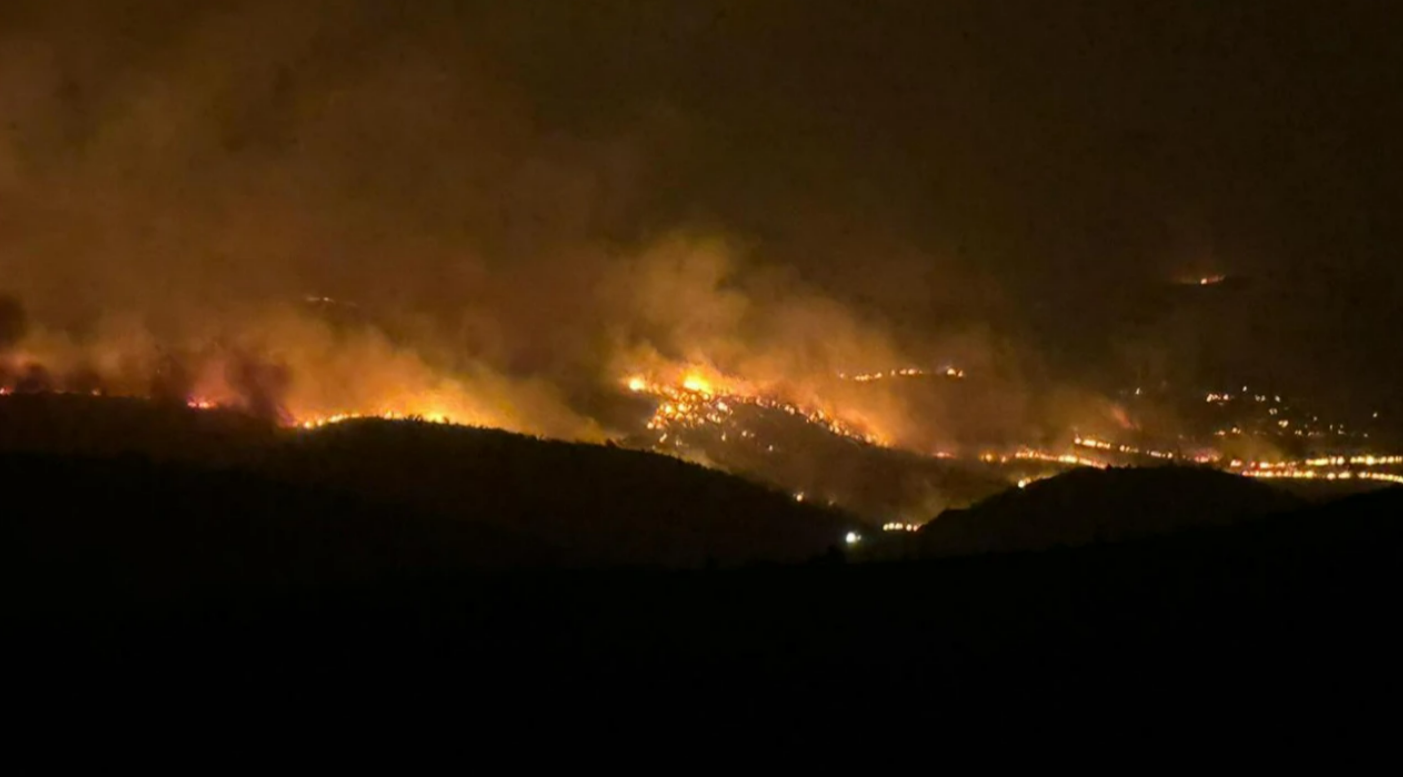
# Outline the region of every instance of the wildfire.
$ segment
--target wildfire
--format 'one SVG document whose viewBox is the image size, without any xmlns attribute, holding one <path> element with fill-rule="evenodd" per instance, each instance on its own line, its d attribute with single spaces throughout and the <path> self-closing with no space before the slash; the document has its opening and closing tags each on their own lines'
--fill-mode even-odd
<svg viewBox="0 0 1403 777">
<path fill-rule="evenodd" d="M 58 393 L 121 397 L 165 396 L 198 411 L 246 412 L 294 430 L 314 430 L 358 419 L 377 419 L 475 427 L 492 426 L 548 436 L 562 436 L 532 428 L 539 404 L 528 404 L 519 384 L 442 376 L 405 354 L 368 349 L 331 378 L 291 381 L 278 364 L 234 352 L 172 365 L 150 357 L 141 376 L 125 375 L 100 358 L 86 372 L 76 357 L 46 362 L 20 351 L 0 363 L 0 394 Z M 946 365 L 934 370 L 910 367 L 860 374 L 829 374 L 827 383 L 787 382 L 783 377 L 766 382 L 739 377 L 702 363 L 680 363 L 626 376 L 621 383 L 629 392 L 655 401 L 645 423 L 651 447 L 677 451 L 696 441 L 687 433 L 704 430 L 724 443 L 747 443 L 762 454 L 781 450 L 779 440 L 763 440 L 768 417 L 755 412 L 783 413 L 839 437 L 879 447 L 897 444 L 901 429 L 880 428 L 856 407 L 833 403 L 867 393 L 839 385 L 838 380 L 856 383 L 927 376 L 961 378 L 964 370 Z M 1325 451 L 1295 460 L 1236 460 L 1181 438 L 1188 450 L 1150 448 L 1079 433 L 1065 449 L 1019 446 L 979 456 L 984 463 L 1007 467 L 1007 482 L 1020 488 L 1073 467 L 1105 468 L 1140 457 L 1176 463 L 1198 463 L 1253 478 L 1403 483 L 1403 455 L 1354 451 L 1346 454 Z M 1318 419 L 1296 413 L 1278 394 L 1250 393 L 1246 385 L 1235 391 L 1197 394 L 1209 404 L 1256 408 L 1270 426 L 1295 429 Z M 962 459 L 963 455 L 907 442 L 936 459 Z M 375 357 L 388 357 L 394 369 L 375 369 L 362 364 L 381 364 Z M 811 499 L 795 484 L 787 484 L 797 502 Z M 1250 423 L 1232 427 L 1234 434 L 1253 433 Z"/>
<path fill-rule="evenodd" d="M 378 412 L 342 412 L 323 415 L 315 414 L 295 416 L 285 419 L 281 425 L 288 428 L 311 430 L 353 420 L 370 419 L 410 421 L 447 425 L 468 426 L 472 425 L 441 412 L 413 412 L 385 410 Z M 236 403 L 225 403 L 206 397 L 188 397 L 184 403 L 188 409 L 200 411 L 220 411 L 243 412 L 244 408 Z M 79 392 L 60 390 L 50 390 L 42 393 L 57 395 L 88 395 L 96 397 L 106 396 L 103 392 L 98 390 Z M 10 387 L 0 387 L 0 396 L 11 396 L 15 393 Z"/>
<path fill-rule="evenodd" d="M 413 421 L 445 425 L 468 426 L 472 425 L 457 420 L 446 414 L 439 412 L 428 412 L 422 413 L 387 410 L 377 412 L 360 412 L 350 411 L 319 415 L 295 416 L 285 421 L 284 426 L 295 429 L 312 430 L 349 421 L 371 419 L 398 421 Z M 231 406 L 206 398 L 195 397 L 187 400 L 185 404 L 189 409 L 202 411 L 225 410 L 238 410 L 238 407 Z"/>
<path fill-rule="evenodd" d="M 831 433 L 873 445 L 884 444 L 879 436 L 835 417 L 823 409 L 799 404 L 762 391 L 748 383 L 694 369 L 687 371 L 675 382 L 660 382 L 641 375 L 631 376 L 623 382 L 631 392 L 655 397 L 660 402 L 646 425 L 647 430 L 663 433 L 659 441 L 666 442 L 667 437 L 680 430 L 731 426 L 738 408 L 750 407 L 783 412 L 821 427 Z M 754 437 L 750 430 L 740 430 L 741 438 Z M 729 433 L 723 432 L 723 441 Z"/>
<path fill-rule="evenodd" d="M 1302 460 L 1284 461 L 1261 461 L 1247 462 L 1240 460 L 1233 460 L 1229 466 L 1234 469 L 1267 470 L 1297 470 L 1301 469 L 1352 466 L 1394 466 L 1403 464 L 1403 455 L 1369 455 L 1364 455 L 1320 457 Z"/>
<path fill-rule="evenodd" d="M 896 522 L 887 522 L 882 527 L 883 531 L 890 532 L 913 532 L 917 531 L 921 528 L 919 524 Z"/>
<path fill-rule="evenodd" d="M 682 386 L 685 390 L 697 393 L 707 397 L 713 394 L 712 384 L 705 378 L 698 375 L 689 375 L 684 378 Z"/>
<path fill-rule="evenodd" d="M 887 379 L 902 378 L 940 376 L 953 379 L 961 379 L 965 377 L 965 370 L 956 367 L 948 366 L 937 370 L 929 370 L 913 367 L 868 373 L 857 374 L 839 373 L 841 379 L 855 382 L 864 383 Z"/>
<path fill-rule="evenodd" d="M 1019 450 L 1013 454 L 1013 460 L 1036 461 L 1074 466 L 1090 467 L 1100 469 L 1106 469 L 1109 465 L 1101 461 L 1086 458 L 1072 454 L 1055 454 L 1038 450 L 1025 448 Z M 997 457 L 1000 463 L 1007 462 L 1009 457 Z"/>
<path fill-rule="evenodd" d="M 1072 443 L 1079 447 L 1118 453 L 1134 456 L 1146 456 L 1156 459 L 1170 461 L 1182 460 L 1200 464 L 1210 464 L 1221 460 L 1221 455 L 1215 452 L 1201 452 L 1193 454 L 1187 454 L 1175 451 L 1139 447 L 1125 444 L 1113 443 L 1095 438 L 1077 436 Z"/>
<path fill-rule="evenodd" d="M 1182 285 L 1187 285 L 1208 286 L 1220 284 L 1226 280 L 1226 276 L 1221 274 L 1213 274 L 1209 275 L 1185 277 L 1179 278 L 1177 282 Z"/>
<path fill-rule="evenodd" d="M 1383 482 L 1395 484 L 1403 484 L 1403 475 L 1370 471 L 1360 471 L 1344 470 L 1323 472 L 1315 469 L 1264 469 L 1262 470 L 1244 470 L 1241 474 L 1248 477 L 1264 479 L 1289 479 L 1335 481 L 1364 480 Z"/>
</svg>

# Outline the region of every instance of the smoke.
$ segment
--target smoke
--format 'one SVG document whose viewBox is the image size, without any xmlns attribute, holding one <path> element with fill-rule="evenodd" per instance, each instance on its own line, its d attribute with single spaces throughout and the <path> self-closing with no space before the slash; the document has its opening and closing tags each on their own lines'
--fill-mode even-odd
<svg viewBox="0 0 1403 777">
<path fill-rule="evenodd" d="M 14 384 L 204 399 L 286 422 L 351 412 L 419 414 L 558 437 L 600 439 L 614 431 L 581 397 L 616 388 L 629 373 L 705 371 L 716 381 L 737 381 L 829 413 L 888 442 L 922 449 L 938 447 L 951 428 L 978 419 L 1006 426 L 1027 422 L 1025 374 L 1005 366 L 1026 356 L 981 328 L 901 330 L 874 305 L 856 305 L 817 285 L 787 259 L 815 240 L 758 240 L 675 191 L 669 177 L 698 150 L 689 146 L 695 118 L 647 98 L 628 111 L 605 105 L 606 125 L 566 124 L 540 118 L 533 73 L 494 59 L 479 24 L 494 19 L 463 4 L 269 3 L 6 3 L 0 40 L 0 285 L 25 305 L 0 304 L 0 351 Z M 843 381 L 839 373 L 949 361 L 984 372 L 986 391 L 960 415 L 941 401 Z M 914 251 L 874 229 L 845 238 L 857 278 L 869 251 Z M 308 295 L 357 312 L 354 324 L 338 323 L 302 301 Z M 888 273 L 880 285 L 900 289 L 903 280 Z M 923 298 L 957 299 L 958 288 Z"/>
</svg>

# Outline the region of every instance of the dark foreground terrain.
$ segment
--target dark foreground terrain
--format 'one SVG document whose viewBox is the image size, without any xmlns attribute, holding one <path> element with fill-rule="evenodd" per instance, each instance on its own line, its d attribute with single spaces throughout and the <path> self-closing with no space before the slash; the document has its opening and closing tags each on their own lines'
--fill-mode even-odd
<svg viewBox="0 0 1403 777">
<path fill-rule="evenodd" d="M 152 541 L 126 545 L 129 566 L 148 550 L 161 550 L 166 528 L 205 534 L 204 548 L 225 547 L 222 537 L 255 531 L 267 536 L 240 574 L 293 563 L 312 542 L 367 549 L 353 565 L 422 567 L 423 552 L 432 552 L 454 567 L 621 566 L 701 567 L 767 561 L 796 562 L 821 554 L 863 523 L 854 518 L 726 474 L 671 458 L 618 448 L 543 440 L 508 432 L 405 421 L 357 420 L 310 431 L 280 429 L 234 412 L 203 411 L 136 400 L 68 395 L 0 396 L 0 457 L 0 482 L 16 521 L 41 538 L 101 532 L 124 542 L 150 529 Z M 283 553 L 283 560 L 264 559 L 264 551 Z"/>
<path fill-rule="evenodd" d="M 410 710 L 482 716 L 531 740 L 541 720 L 625 733 L 699 725 L 802 735 L 817 725 L 930 724 L 947 716 L 1048 714 L 1049 724 L 1091 704 L 1101 714 L 1182 715 L 1178 710 L 1240 711 L 1245 726 L 1263 711 L 1335 709 L 1347 715 L 1391 700 L 1399 689 L 1400 630 L 1396 626 L 1403 491 L 1392 489 L 1297 513 L 1135 542 L 1042 553 L 870 565 L 827 562 L 718 571 L 624 571 L 401 574 L 341 585 L 286 583 L 229 587 L 185 599 L 117 600 L 99 594 L 76 606 L 73 586 L 103 584 L 79 574 L 60 592 L 13 575 L 8 582 L 11 693 L 76 706 L 132 699 L 190 710 L 260 715 L 358 710 L 377 715 Z"/>
<path fill-rule="evenodd" d="M 1077 469 L 1050 479 L 1030 483 L 1023 489 L 1009 489 L 961 510 L 948 510 L 921 528 L 915 540 L 922 556 L 952 556 L 999 552 L 1036 551 L 1145 538 L 1203 526 L 1221 525 L 1294 510 L 1305 506 L 1305 500 L 1261 482 L 1208 468 L 1162 466 L 1145 468 Z"/>
<path fill-rule="evenodd" d="M 133 406 L 132 437 L 102 435 L 86 422 L 58 435 L 33 412 L 11 426 L 0 468 L 0 584 L 6 699 L 14 709 L 70 715 L 98 708 L 113 723 L 153 708 L 196 723 L 233 715 L 245 725 L 287 715 L 310 727 L 343 715 L 474 721 L 466 733 L 548 748 L 569 732 L 623 745 L 665 732 L 709 739 L 737 727 L 766 738 L 797 737 L 822 751 L 848 746 L 818 734 L 834 727 L 931 736 L 951 717 L 996 732 L 1010 715 L 1085 728 L 1081 715 L 1184 727 L 1211 712 L 1252 726 L 1264 714 L 1326 713 L 1342 720 L 1390 704 L 1400 689 L 1403 633 L 1395 624 L 1403 558 L 1403 489 L 1382 490 L 1316 506 L 1211 472 L 1085 473 L 989 501 L 986 529 L 1043 520 L 1052 532 L 1013 533 L 1047 549 L 877 563 L 868 539 L 842 551 L 832 548 L 847 519 L 719 474 L 645 454 L 411 425 L 355 425 L 289 440 L 215 422 L 214 431 L 171 419 L 174 431 L 151 435 L 145 409 Z"/>
</svg>

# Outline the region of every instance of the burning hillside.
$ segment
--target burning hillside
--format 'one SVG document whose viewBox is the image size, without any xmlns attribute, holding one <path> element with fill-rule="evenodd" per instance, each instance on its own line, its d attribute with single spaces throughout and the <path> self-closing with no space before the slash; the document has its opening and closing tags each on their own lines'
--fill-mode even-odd
<svg viewBox="0 0 1403 777">
<path fill-rule="evenodd" d="M 874 445 L 881 444 L 881 438 L 842 421 L 820 408 L 805 407 L 744 387 L 744 382 L 732 380 L 714 382 L 697 371 L 691 371 L 677 384 L 658 383 L 639 376 L 629 378 L 626 385 L 630 391 L 650 395 L 660 400 L 657 410 L 645 425 L 648 430 L 659 433 L 658 444 L 666 444 L 671 437 L 674 447 L 686 447 L 685 437 L 690 432 L 705 428 L 718 429 L 724 441 L 731 435 L 738 435 L 740 439 L 754 438 L 755 433 L 745 428 L 746 417 L 755 417 L 757 411 L 777 411 L 802 420 L 834 435 Z"/>
<path fill-rule="evenodd" d="M 396 340 L 371 323 L 331 320 L 321 315 L 325 300 L 317 300 L 317 306 L 274 305 L 245 318 L 160 335 L 143 326 L 117 323 L 86 334 L 57 331 L 30 322 L 16 302 L 0 303 L 0 326 L 10 334 L 0 342 L 0 394 L 63 393 L 150 399 L 202 409 L 219 408 L 236 411 L 282 426 L 310 427 L 352 417 L 417 418 L 444 423 L 505 428 L 515 431 L 574 439 L 601 439 L 593 424 L 566 409 L 549 387 L 537 381 L 512 380 L 472 362 L 448 370 L 411 345 Z"/>
<path fill-rule="evenodd" d="M 680 457 L 739 474 L 791 492 L 796 500 L 838 506 L 874 519 L 921 522 L 943 508 L 962 505 L 1012 485 L 1027 462 L 1000 468 L 971 458 L 961 461 L 949 454 L 933 455 L 918 453 L 891 442 L 878 427 L 864 423 L 863 404 L 845 407 L 812 396 L 807 402 L 782 393 L 785 385 L 759 386 L 694 365 L 673 370 L 671 382 L 640 374 L 624 382 L 630 393 L 648 399 L 653 410 L 643 428 L 624 438 L 626 445 Z"/>
<path fill-rule="evenodd" d="M 905 430 L 872 422 L 894 418 L 872 411 L 897 406 L 886 388 L 848 405 L 813 390 L 817 382 L 750 381 L 695 363 L 629 376 L 613 390 L 643 402 L 633 420 L 611 422 L 612 436 L 626 446 L 676 456 L 747 477 L 791 493 L 796 500 L 838 506 L 874 519 L 905 526 L 919 523 L 942 510 L 965 505 L 1016 484 L 1020 487 L 1071 468 L 1174 463 L 1209 465 L 1251 477 L 1326 482 L 1403 481 L 1403 457 L 1373 454 L 1335 455 L 1296 460 L 1232 458 L 1212 449 L 1134 444 L 1075 434 L 1059 446 L 1016 444 L 972 454 L 918 452 L 900 441 Z M 328 339 L 319 360 L 303 360 L 299 370 L 288 357 L 315 351 L 309 347 L 253 350 L 230 340 L 214 340 L 201 349 L 97 351 L 98 357 L 82 361 L 58 347 L 48 352 L 65 358 L 41 361 L 33 337 L 0 352 L 0 395 L 70 394 L 144 398 L 200 410 L 223 410 L 284 427 L 311 429 L 359 418 L 416 419 L 445 424 L 532 430 L 525 400 L 502 383 L 501 396 L 510 401 L 492 405 L 466 379 L 446 377 L 382 339 L 384 361 L 369 360 L 342 374 L 361 383 L 344 386 L 339 394 L 325 394 L 328 376 L 315 371 L 325 365 L 349 364 L 334 358 L 338 346 L 374 358 L 367 329 L 349 337 L 302 322 Z M 946 369 L 923 371 L 906 368 L 886 372 L 886 377 L 960 377 Z M 854 380 L 839 375 L 833 386 L 870 384 L 882 379 Z M 568 432 L 547 432 L 543 436 L 568 437 Z"/>
</svg>

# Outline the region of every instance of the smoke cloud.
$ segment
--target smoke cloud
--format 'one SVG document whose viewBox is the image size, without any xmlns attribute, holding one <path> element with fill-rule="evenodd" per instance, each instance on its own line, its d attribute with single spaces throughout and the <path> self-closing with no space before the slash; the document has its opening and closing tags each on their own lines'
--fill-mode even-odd
<svg viewBox="0 0 1403 777">
<path fill-rule="evenodd" d="M 16 301 L 0 306 L 0 341 L 9 371 L 25 385 L 190 396 L 285 420 L 346 412 L 413 412 L 555 436 L 600 440 L 610 431 L 575 400 L 637 371 L 700 365 L 816 406 L 834 408 L 893 442 L 911 436 L 915 410 L 877 390 L 857 396 L 836 377 L 844 370 L 905 365 L 911 357 L 881 323 L 833 299 L 723 225 L 661 202 L 675 199 L 660 176 L 688 137 L 688 121 L 658 102 L 605 132 L 564 131 L 535 120 L 530 98 L 442 24 L 453 9 L 443 4 L 393 14 L 373 4 L 247 2 L 196 8 L 174 3 L 22 3 L 7 10 L 0 47 L 0 277 Z"/>
<path fill-rule="evenodd" d="M 1228 159 L 1261 143 L 1230 120 L 1193 143 L 1171 140 L 1182 127 L 1175 101 L 1201 98 L 1174 88 L 1138 91 L 1108 75 L 1125 52 L 1083 47 L 1086 63 L 1056 56 L 1046 35 L 1068 34 L 1064 20 L 1035 9 L 1007 16 L 950 3 L 949 19 L 926 19 L 926 4 L 880 3 L 878 26 L 827 3 L 505 4 L 426 0 L 422 3 L 126 0 L 9 0 L 0 9 L 0 290 L 0 349 L 9 383 L 204 397 L 286 420 L 348 412 L 413 412 L 561 437 L 601 440 L 617 431 L 597 397 L 633 374 L 708 370 L 716 380 L 746 381 L 833 414 L 892 443 L 925 451 L 1080 423 L 1116 424 L 1116 408 L 1065 380 L 1068 370 L 1044 357 L 1094 351 L 1119 337 L 1120 321 L 1099 322 L 1074 350 L 1043 336 L 1079 316 L 1081 302 L 1185 263 L 1173 251 L 1226 254 L 1261 258 L 1267 213 L 1198 195 L 1229 190 L 1207 172 L 1195 179 L 1184 158 Z M 838 374 L 955 363 L 983 383 L 958 405 L 880 385 L 855 385 Z M 1244 104 L 1217 73 L 1261 72 L 1208 60 L 1215 99 Z M 1051 74 L 1086 87 L 1066 106 L 1043 99 Z M 1258 194 L 1276 179 L 1243 161 L 1231 181 Z M 1103 110 L 1124 92 L 1170 102 L 1123 101 L 1124 111 Z M 1163 126 L 1171 141 L 1143 140 L 1138 124 Z M 1140 23 L 1111 13 L 1088 26 Z M 1253 116 L 1290 113 L 1256 104 Z M 1248 230 L 1224 240 L 1224 223 Z"/>
</svg>

